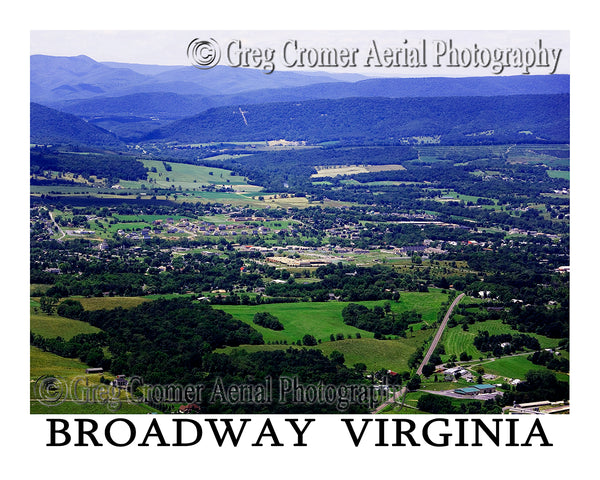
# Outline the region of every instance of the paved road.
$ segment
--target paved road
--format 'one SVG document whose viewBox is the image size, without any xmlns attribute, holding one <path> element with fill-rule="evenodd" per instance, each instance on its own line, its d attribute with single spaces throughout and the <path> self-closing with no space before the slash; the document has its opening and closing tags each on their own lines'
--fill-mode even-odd
<svg viewBox="0 0 600 480">
<path fill-rule="evenodd" d="M 455 307 L 466 294 L 462 293 L 455 298 L 448 310 L 439 328 L 429 349 L 417 371 L 417 375 L 421 375 L 423 366 L 427 364 L 441 337 L 444 329 Z M 379 406 L 371 413 L 377 414 L 387 406 L 401 398 L 407 393 L 406 385 L 390 399 Z"/>
<path fill-rule="evenodd" d="M 61 241 L 61 239 L 65 237 L 66 234 L 58 224 L 55 219 L 52 212 L 49 211 L 49 214 L 50 218 L 56 227 L 61 236 L 56 240 Z"/>
<path fill-rule="evenodd" d="M 421 364 L 417 370 L 417 375 L 421 375 L 424 366 L 428 363 L 430 358 L 434 351 L 441 337 L 454 308 L 466 294 L 462 293 L 456 297 L 450 306 L 435 336 L 432 343 L 423 360 Z"/>
<path fill-rule="evenodd" d="M 397 399 L 405 397 L 404 396 L 408 391 L 405 385 L 401 390 L 395 393 L 392 398 L 391 398 L 380 405 L 372 411 L 372 414 L 376 414 L 383 410 L 386 407 L 392 403 L 397 403 Z"/>
</svg>

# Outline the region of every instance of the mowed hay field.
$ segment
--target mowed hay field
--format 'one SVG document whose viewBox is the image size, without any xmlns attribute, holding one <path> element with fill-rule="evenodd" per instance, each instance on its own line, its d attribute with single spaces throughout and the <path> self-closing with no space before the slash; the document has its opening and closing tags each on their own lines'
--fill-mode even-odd
<svg viewBox="0 0 600 480">
<path fill-rule="evenodd" d="M 81 303 L 85 310 L 90 310 L 113 309 L 119 307 L 127 309 L 137 306 L 145 302 L 153 300 L 148 297 L 88 297 L 90 298 L 82 297 L 69 297 L 73 300 L 79 301 Z"/>
<path fill-rule="evenodd" d="M 528 360 L 526 355 L 519 355 L 515 356 L 509 356 L 487 362 L 483 361 L 481 365 L 487 373 L 493 374 L 509 378 L 518 378 L 522 380 L 524 379 L 527 372 L 531 370 L 548 370 L 546 367 L 535 364 Z M 558 372 L 554 372 L 558 380 L 563 381 L 569 381 L 569 374 Z"/>
<path fill-rule="evenodd" d="M 351 367 L 358 363 L 364 363 L 367 367 L 368 371 L 373 372 L 383 369 L 390 370 L 400 373 L 406 371 L 410 371 L 408 360 L 412 353 L 416 351 L 417 347 L 429 338 L 431 332 L 420 331 L 406 339 L 402 338 L 391 340 L 377 340 L 372 338 L 352 339 L 324 343 L 316 347 L 328 356 L 334 351 L 338 351 L 344 355 L 345 365 Z"/>
<path fill-rule="evenodd" d="M 305 348 L 318 349 L 328 356 L 334 351 L 338 351 L 344 355 L 345 365 L 350 368 L 359 363 L 365 363 L 368 371 L 373 372 L 383 369 L 399 372 L 409 371 L 408 360 L 411 354 L 415 352 L 418 347 L 431 336 L 431 331 L 419 331 L 408 338 L 401 338 L 393 340 L 377 340 L 372 338 L 348 339 L 336 341 L 327 341 L 313 347 L 306 347 L 283 345 L 246 345 L 238 347 L 228 347 L 216 351 L 229 354 L 237 350 L 244 350 L 249 352 L 282 350 L 289 348 Z"/>
<path fill-rule="evenodd" d="M 497 335 L 506 333 L 514 335 L 522 333 L 505 324 L 500 320 L 489 320 L 484 322 L 478 322 L 469 326 L 469 331 L 463 331 L 461 325 L 445 329 L 441 342 L 445 348 L 446 355 L 441 358 L 445 359 L 452 354 L 458 356 L 464 351 L 475 359 L 482 357 L 486 358 L 486 355 L 478 350 L 473 344 L 473 340 L 479 331 L 488 331 L 490 335 Z M 527 335 L 537 338 L 541 348 L 549 348 L 558 346 L 559 339 L 555 339 L 532 333 L 524 333 Z"/>
<path fill-rule="evenodd" d="M 404 166 L 396 164 L 390 164 L 386 165 L 354 165 L 336 166 L 316 167 L 317 173 L 311 175 L 311 178 L 318 178 L 333 177 L 341 175 L 351 175 L 364 173 L 399 170 L 405 170 Z"/>
</svg>

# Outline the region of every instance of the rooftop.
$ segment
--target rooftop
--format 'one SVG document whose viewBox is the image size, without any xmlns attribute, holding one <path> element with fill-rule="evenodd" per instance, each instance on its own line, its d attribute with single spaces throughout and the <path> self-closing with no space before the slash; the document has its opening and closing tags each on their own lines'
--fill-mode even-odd
<svg viewBox="0 0 600 480">
<path fill-rule="evenodd" d="M 495 388 L 495 386 L 490 384 L 480 384 L 476 385 L 472 388 L 481 389 L 486 389 Z"/>
</svg>

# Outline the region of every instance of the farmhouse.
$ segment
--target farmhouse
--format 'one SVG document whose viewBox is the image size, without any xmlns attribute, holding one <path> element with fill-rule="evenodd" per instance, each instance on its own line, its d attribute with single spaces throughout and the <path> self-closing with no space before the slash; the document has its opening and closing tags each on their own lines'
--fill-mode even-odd
<svg viewBox="0 0 600 480">
<path fill-rule="evenodd" d="M 181 405 L 178 410 L 178 413 L 184 414 L 188 414 L 201 413 L 201 408 L 195 403 L 191 403 L 186 405 Z"/>
<path fill-rule="evenodd" d="M 462 376 L 463 375 L 468 373 L 468 371 L 462 367 L 460 366 L 456 366 L 458 367 L 453 367 L 445 370 L 443 373 L 446 375 L 451 375 L 453 376 L 458 373 Z"/>
<path fill-rule="evenodd" d="M 124 375 L 117 375 L 115 379 L 112 381 L 112 385 L 118 388 L 126 388 L 128 384 L 128 382 Z"/>
</svg>

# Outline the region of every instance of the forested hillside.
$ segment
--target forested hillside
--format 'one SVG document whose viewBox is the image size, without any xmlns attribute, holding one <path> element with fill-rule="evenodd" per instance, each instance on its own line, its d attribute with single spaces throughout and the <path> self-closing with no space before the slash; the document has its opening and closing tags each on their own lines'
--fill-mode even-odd
<svg viewBox="0 0 600 480">
<path fill-rule="evenodd" d="M 549 140 L 556 142 L 568 142 L 569 122 L 569 95 L 531 95 L 495 97 L 455 97 L 390 99 L 386 98 L 350 98 L 338 100 L 319 100 L 303 102 L 232 106 L 212 109 L 194 117 L 176 122 L 150 133 L 146 140 L 190 142 L 229 141 L 261 141 L 275 139 L 302 141 L 313 143 L 336 140 L 355 141 L 400 141 L 404 137 L 441 136 L 441 142 L 467 143 L 483 143 Z"/>
<path fill-rule="evenodd" d="M 99 127 L 88 123 L 76 116 L 58 111 L 32 102 L 30 105 L 30 142 L 36 144 L 52 144 L 61 143 L 75 145 L 79 144 L 91 146 L 114 147 L 122 146 L 122 142 L 112 133 Z"/>
</svg>

